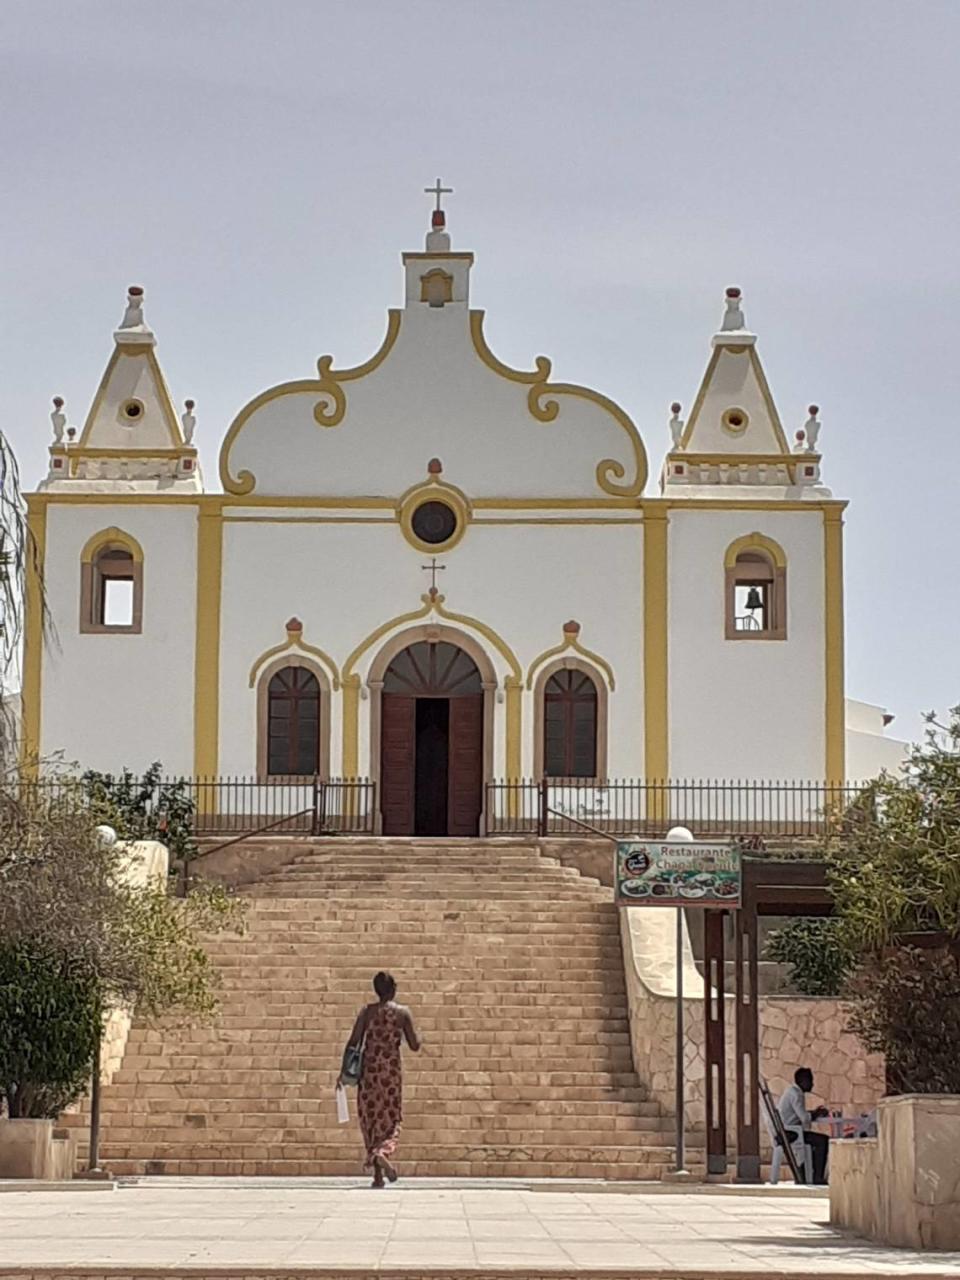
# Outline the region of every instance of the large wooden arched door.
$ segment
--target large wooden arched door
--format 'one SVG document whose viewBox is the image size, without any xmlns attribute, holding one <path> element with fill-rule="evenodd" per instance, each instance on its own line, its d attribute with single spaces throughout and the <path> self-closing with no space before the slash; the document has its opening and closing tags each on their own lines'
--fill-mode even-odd
<svg viewBox="0 0 960 1280">
<path fill-rule="evenodd" d="M 398 653 L 385 672 L 381 706 L 381 804 L 384 834 L 477 836 L 482 805 L 483 765 L 483 697 L 480 672 L 470 655 L 452 643 L 419 641 Z"/>
</svg>

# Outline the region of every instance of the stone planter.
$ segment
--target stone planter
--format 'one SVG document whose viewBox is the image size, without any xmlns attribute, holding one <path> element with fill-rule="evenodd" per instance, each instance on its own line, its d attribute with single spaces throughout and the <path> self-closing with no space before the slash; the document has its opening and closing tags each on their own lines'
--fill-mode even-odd
<svg viewBox="0 0 960 1280">
<path fill-rule="evenodd" d="M 56 1128 L 54 1120 L 26 1119 L 0 1119 L 0 1178 L 19 1178 L 52 1181 L 71 1179 L 76 1163 L 76 1140 L 64 1131 Z"/>
<path fill-rule="evenodd" d="M 878 1107 L 878 1138 L 846 1140 L 831 1144 L 830 1171 L 830 1222 L 891 1245 L 919 1249 L 960 1250 L 960 1095 L 907 1095 L 882 1100 Z"/>
</svg>

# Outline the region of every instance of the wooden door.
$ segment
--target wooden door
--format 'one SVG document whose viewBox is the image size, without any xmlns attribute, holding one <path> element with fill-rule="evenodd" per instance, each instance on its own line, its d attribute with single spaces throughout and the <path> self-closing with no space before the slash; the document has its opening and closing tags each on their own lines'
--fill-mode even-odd
<svg viewBox="0 0 960 1280">
<path fill-rule="evenodd" d="M 483 694 L 449 698 L 449 770 L 448 793 L 448 831 L 451 836 L 475 836 L 479 834 L 479 823 L 482 806 L 483 776 Z"/>
<path fill-rule="evenodd" d="M 416 698 L 401 694 L 383 693 L 381 717 L 381 809 L 384 835 L 410 835 L 414 833 L 415 811 L 415 764 Z"/>
</svg>

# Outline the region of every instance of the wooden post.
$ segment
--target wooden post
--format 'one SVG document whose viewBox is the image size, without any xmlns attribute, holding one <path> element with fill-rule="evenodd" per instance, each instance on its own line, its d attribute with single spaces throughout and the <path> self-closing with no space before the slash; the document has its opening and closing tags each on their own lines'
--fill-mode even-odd
<svg viewBox="0 0 960 1280">
<path fill-rule="evenodd" d="M 726 1172 L 727 1162 L 726 1077 L 724 966 L 724 923 L 726 911 L 707 909 L 704 914 L 705 955 L 704 972 L 705 1000 L 705 1037 L 707 1174 L 722 1174 Z"/>
<path fill-rule="evenodd" d="M 98 1039 L 93 1058 L 91 1084 L 91 1105 L 89 1139 L 89 1148 L 87 1170 L 87 1175 L 97 1175 L 101 1173 L 99 1161 L 99 1152 L 101 1100 L 101 1039 Z"/>
<path fill-rule="evenodd" d="M 756 899 L 744 888 L 743 906 L 735 913 L 736 933 L 736 1055 L 737 1181 L 751 1183 L 760 1182 L 758 1059 L 759 1055 L 759 1020 L 757 990 L 758 970 L 757 942 L 758 936 Z"/>
</svg>

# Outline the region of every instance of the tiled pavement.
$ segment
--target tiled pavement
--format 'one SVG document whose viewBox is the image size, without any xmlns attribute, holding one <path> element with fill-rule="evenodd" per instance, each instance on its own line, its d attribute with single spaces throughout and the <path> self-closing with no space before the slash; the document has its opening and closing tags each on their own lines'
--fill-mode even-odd
<svg viewBox="0 0 960 1280">
<path fill-rule="evenodd" d="M 403 1184 L 374 1193 L 365 1184 L 163 1180 L 94 1193 L 16 1191 L 0 1194 L 0 1280 L 12 1275 L 113 1274 L 134 1277 L 151 1274 L 233 1275 L 389 1274 L 465 1276 L 499 1269 L 515 1277 L 628 1275 L 694 1278 L 714 1274 L 779 1276 L 960 1275 L 960 1254 L 926 1254 L 886 1248 L 829 1228 L 827 1199 L 795 1194 L 788 1187 L 745 1195 L 727 1189 L 539 1190 L 503 1184 Z"/>
</svg>

